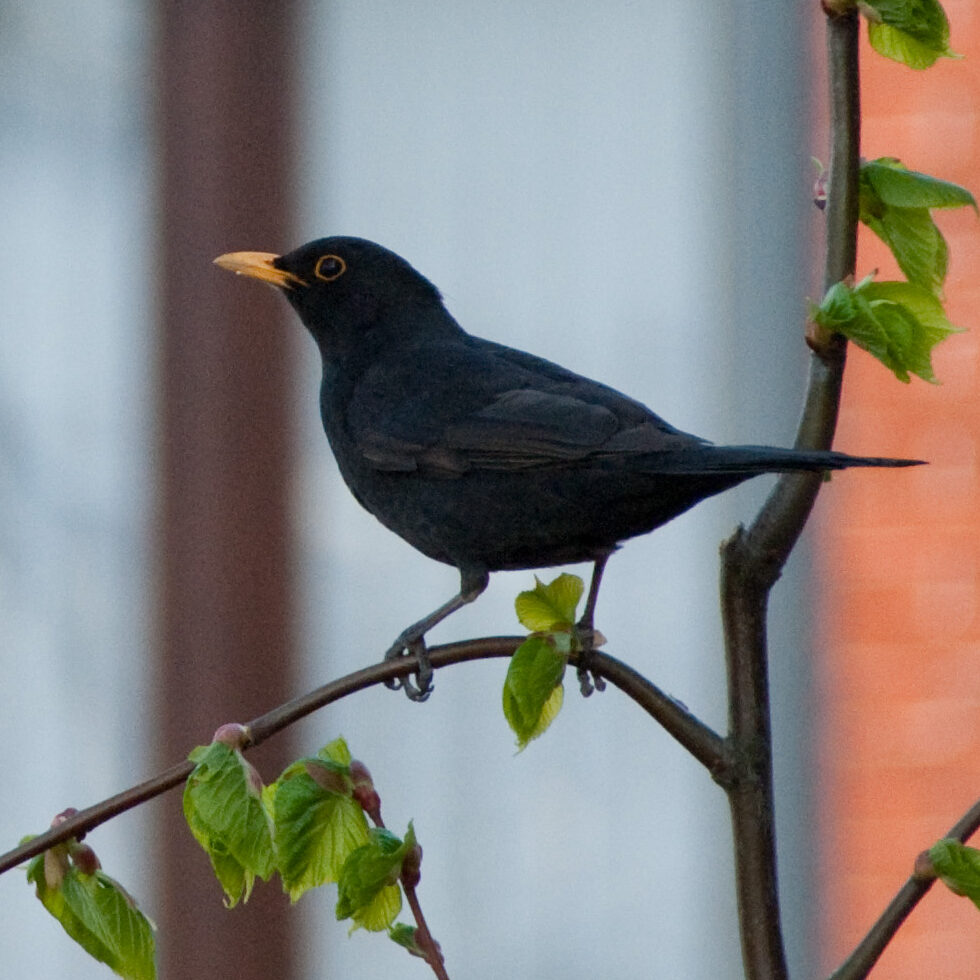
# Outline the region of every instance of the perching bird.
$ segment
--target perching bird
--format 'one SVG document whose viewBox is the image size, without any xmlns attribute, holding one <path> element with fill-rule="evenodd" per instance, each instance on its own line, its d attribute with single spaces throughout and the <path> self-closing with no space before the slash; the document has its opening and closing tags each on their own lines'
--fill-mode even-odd
<svg viewBox="0 0 980 980">
<path fill-rule="evenodd" d="M 400 257 L 380 245 L 355 237 L 329 237 L 309 243 L 285 255 L 253 252 L 226 253 L 214 261 L 223 268 L 272 284 L 283 292 L 319 346 L 323 370 L 320 404 L 323 425 L 343 476 L 356 499 L 381 522 L 427 556 L 458 568 L 461 578 L 460 593 L 400 634 L 386 656 L 414 653 L 425 666 L 424 633 L 485 590 L 490 572 L 592 561 L 595 568 L 581 628 L 590 632 L 601 573 L 608 557 L 625 540 L 657 528 L 705 498 L 765 472 L 913 465 L 913 461 L 758 446 L 718 446 L 672 427 L 640 403 L 612 389 L 531 354 L 468 335 L 447 311 L 437 288 Z M 419 670 L 419 687 L 405 683 L 408 694 L 419 700 L 428 695 L 430 670 Z"/>
</svg>

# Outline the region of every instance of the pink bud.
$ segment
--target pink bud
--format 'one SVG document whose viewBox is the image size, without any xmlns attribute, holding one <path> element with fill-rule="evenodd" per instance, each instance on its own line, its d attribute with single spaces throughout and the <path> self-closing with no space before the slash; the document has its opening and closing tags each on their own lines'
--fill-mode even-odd
<svg viewBox="0 0 980 980">
<path fill-rule="evenodd" d="M 307 773 L 319 786 L 328 791 L 349 797 L 351 791 L 350 781 L 346 774 L 331 767 L 313 760 L 307 760 L 304 764 Z"/>
<path fill-rule="evenodd" d="M 373 781 L 370 773 L 365 764 L 359 760 L 354 759 L 350 764 L 349 769 L 353 781 L 355 785 L 364 783 L 373 786 Z"/>
<path fill-rule="evenodd" d="M 422 849 L 420 845 L 416 845 L 403 859 L 401 877 L 406 888 L 413 888 L 417 886 L 420 880 L 421 876 L 420 870 L 422 857 Z"/>
<path fill-rule="evenodd" d="M 380 798 L 375 788 L 369 771 L 365 765 L 357 759 L 350 763 L 350 771 L 353 782 L 353 798 L 376 825 L 381 825 L 380 804 Z"/>
<path fill-rule="evenodd" d="M 937 876 L 935 868 L 931 859 L 929 851 L 927 850 L 917 855 L 914 864 L 913 877 L 919 880 L 934 880 Z"/>
<path fill-rule="evenodd" d="M 217 728 L 211 741 L 223 743 L 233 749 L 241 750 L 250 744 L 251 738 L 250 731 L 247 726 L 236 723 L 227 723 Z"/>
<path fill-rule="evenodd" d="M 814 204 L 821 210 L 825 209 L 828 195 L 828 171 L 822 171 L 815 180 L 814 184 L 813 193 Z"/>
<path fill-rule="evenodd" d="M 101 864 L 94 851 L 88 844 L 77 844 L 70 849 L 70 854 L 72 861 L 77 869 L 84 874 L 91 875 L 101 868 Z"/>
</svg>

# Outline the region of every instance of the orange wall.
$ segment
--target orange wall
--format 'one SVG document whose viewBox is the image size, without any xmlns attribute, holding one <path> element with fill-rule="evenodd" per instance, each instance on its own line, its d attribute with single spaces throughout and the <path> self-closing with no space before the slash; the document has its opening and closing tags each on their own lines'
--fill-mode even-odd
<svg viewBox="0 0 980 980">
<path fill-rule="evenodd" d="M 937 215 L 951 252 L 947 313 L 955 324 L 971 329 L 936 348 L 934 366 L 942 385 L 902 384 L 861 351 L 851 350 L 837 445 L 852 452 L 906 455 L 930 460 L 927 469 L 835 479 L 819 510 L 821 599 L 816 692 L 821 714 L 819 769 L 822 956 L 825 970 L 835 967 L 870 925 L 909 874 L 916 854 L 942 835 L 980 794 L 980 477 L 977 456 L 980 425 L 980 221 L 971 210 L 963 209 Z M 923 73 L 883 60 L 863 44 L 864 157 L 897 156 L 912 168 L 966 185 L 980 197 L 980 9 L 974 0 L 946 0 L 954 47 L 965 59 L 944 60 Z M 980 977 L 980 911 L 936 885 L 917 908 L 872 975 L 889 980 L 936 980 Z M 857 276 L 878 268 L 882 279 L 898 277 L 893 262 L 872 234 L 862 235 Z"/>
</svg>

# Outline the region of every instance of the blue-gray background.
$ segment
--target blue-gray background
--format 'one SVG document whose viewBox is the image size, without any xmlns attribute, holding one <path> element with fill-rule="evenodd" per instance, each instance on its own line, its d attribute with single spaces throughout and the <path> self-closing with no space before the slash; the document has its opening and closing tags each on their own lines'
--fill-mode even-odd
<svg viewBox="0 0 980 980">
<path fill-rule="evenodd" d="M 718 441 L 791 441 L 805 360 L 799 334 L 808 284 L 808 202 L 811 75 L 802 3 L 590 3 L 309 2 L 300 4 L 300 97 L 295 240 L 227 242 L 227 249 L 284 250 L 320 234 L 359 234 L 392 246 L 441 287 L 451 310 L 469 331 L 532 350 L 628 391 L 680 426 Z M 154 235 L 159 211 L 151 111 L 152 11 L 136 0 L 0 2 L 0 525 L 0 850 L 38 829 L 67 804 L 86 805 L 144 777 L 152 711 Z M 565 709 L 550 733 L 518 756 L 499 709 L 500 662 L 442 671 L 432 701 L 420 708 L 379 690 L 318 715 L 303 728 L 308 750 L 342 733 L 379 782 L 388 824 L 398 831 L 411 816 L 426 850 L 421 898 L 455 977 L 740 977 L 726 800 L 701 769 L 615 690 L 583 703 L 570 684 Z M 398 631 L 456 589 L 456 574 L 417 555 L 360 511 L 341 486 L 316 418 L 317 371 L 311 342 L 293 337 L 303 464 L 292 487 L 303 584 L 301 636 L 307 687 L 376 659 Z M 719 729 L 725 727 L 716 589 L 718 541 L 751 515 L 761 484 L 710 502 L 649 538 L 631 543 L 610 564 L 597 617 L 611 652 L 630 661 Z M 778 590 L 775 665 L 782 872 L 793 961 L 807 973 L 809 939 L 799 923 L 811 905 L 807 717 L 805 562 L 799 558 Z M 15 872 L 0 879 L 0 972 L 9 977 L 106 977 L 61 934 Z M 301 900 L 308 976 L 381 977 L 414 972 L 387 942 L 333 923 L 333 889 Z M 131 813 L 91 835 L 105 866 L 154 913 L 153 869 L 144 853 L 147 821 Z M 515 630 L 512 596 L 533 582 L 530 572 L 495 576 L 489 594 L 436 631 L 435 640 Z"/>
</svg>

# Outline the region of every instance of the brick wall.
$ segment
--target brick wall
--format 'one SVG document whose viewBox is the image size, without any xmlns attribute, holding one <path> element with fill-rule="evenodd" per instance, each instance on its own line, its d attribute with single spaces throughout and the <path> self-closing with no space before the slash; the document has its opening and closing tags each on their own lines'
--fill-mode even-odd
<svg viewBox="0 0 980 980">
<path fill-rule="evenodd" d="M 826 970 L 837 964 L 875 919 L 911 871 L 914 856 L 941 836 L 980 794 L 980 476 L 976 451 L 980 430 L 980 221 L 970 209 L 937 214 L 952 254 L 946 290 L 950 320 L 972 332 L 951 338 L 935 350 L 934 367 L 942 385 L 902 384 L 861 351 L 851 350 L 837 445 L 852 452 L 907 455 L 930 460 L 930 467 L 901 473 L 863 473 L 835 480 L 818 511 L 820 600 L 816 697 L 820 706 L 819 759 L 822 962 Z M 942 61 L 926 72 L 914 72 L 863 49 L 864 157 L 899 156 L 909 167 L 966 185 L 980 197 L 980 10 L 972 0 L 946 0 L 954 47 L 965 59 Z M 890 980 L 980 977 L 980 911 L 936 886 L 912 915 L 872 975 Z M 898 278 L 893 261 L 873 235 L 861 233 L 858 277 L 878 267 L 881 278 Z"/>
</svg>

